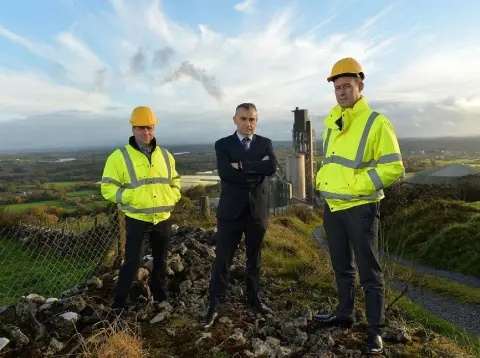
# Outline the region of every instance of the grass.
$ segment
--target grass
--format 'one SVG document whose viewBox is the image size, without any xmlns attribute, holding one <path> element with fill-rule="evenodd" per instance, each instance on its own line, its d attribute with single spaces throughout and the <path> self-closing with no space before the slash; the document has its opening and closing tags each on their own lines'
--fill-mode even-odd
<svg viewBox="0 0 480 358">
<path fill-rule="evenodd" d="M 457 347 L 443 338 L 438 340 L 438 345 L 442 351 L 459 352 L 461 351 L 457 348 L 462 348 L 475 357 L 480 357 L 480 338 L 469 334 L 463 330 L 457 328 L 450 323 L 432 314 L 427 310 L 416 304 L 406 298 L 402 297 L 398 302 L 398 307 L 400 308 L 402 318 L 406 320 L 408 324 L 427 328 L 438 334 L 451 340 L 459 346 Z M 458 353 L 458 357 L 462 354 Z"/>
<path fill-rule="evenodd" d="M 311 238 L 311 230 L 322 223 L 321 217 L 300 207 L 294 207 L 283 215 L 271 218 L 262 255 L 262 271 L 284 295 L 286 289 L 290 290 L 289 299 L 297 305 L 306 304 L 313 308 L 326 303 L 332 304 L 336 303 L 336 288 L 328 255 L 325 251 L 318 248 Z M 89 264 L 82 262 L 74 262 L 69 259 L 41 260 L 33 260 L 34 254 L 26 250 L 19 244 L 5 239 L 0 241 L 0 255 L 4 252 L 9 252 L 12 259 L 4 266 L 0 281 L 0 287 L 12 287 L 12 278 L 27 267 L 29 271 L 26 277 L 31 278 L 31 282 L 25 282 L 17 288 L 23 293 L 38 292 L 42 287 L 46 290 L 55 290 L 54 296 L 66 288 L 59 279 L 60 274 L 68 273 L 72 279 L 81 280 L 89 273 Z M 458 357 L 465 349 L 475 354 L 480 354 L 480 344 L 477 339 L 456 328 L 451 324 L 432 315 L 406 298 L 401 298 L 388 317 L 406 320 L 409 326 L 423 326 L 443 336 L 434 342 L 439 352 L 459 352 Z M 102 345 L 88 346 L 89 356 L 106 357 L 132 357 L 141 356 L 141 341 L 132 333 L 104 331 L 93 334 L 103 334 Z M 179 211 L 175 213 L 175 221 L 181 225 L 185 221 L 192 226 L 211 226 L 215 224 L 214 214 L 207 219 L 195 212 Z M 423 355 L 422 346 L 416 342 L 409 345 L 389 345 L 393 356 L 418 357 L 431 355 Z M 433 279 L 425 280 L 423 275 L 414 276 L 415 283 L 423 283 L 427 289 L 441 290 L 442 280 L 435 283 Z M 154 341 L 148 343 L 157 347 L 157 353 L 163 356 L 162 347 L 158 346 L 158 337 L 153 337 Z M 188 327 L 188 321 L 180 319 L 175 322 L 177 328 Z M 410 274 L 398 265 L 394 275 Z M 363 309 L 362 294 L 357 296 L 357 307 Z M 476 302 L 477 296 L 470 297 L 465 291 L 460 296 Z M 453 286 L 449 286 L 448 294 L 454 295 Z M 388 297 L 388 302 L 392 301 L 391 292 Z M 98 341 L 93 338 L 90 343 Z M 69 282 L 68 289 L 73 285 Z M 461 292 L 461 287 L 456 287 Z"/>
<path fill-rule="evenodd" d="M 38 253 L 30 249 L 18 240 L 4 238 L 0 240 L 0 255 L 2 258 L 2 273 L 0 276 L 0 306 L 9 303 L 14 302 L 18 296 L 31 293 L 37 293 L 51 297 L 57 297 L 64 291 L 71 288 L 75 285 L 84 281 L 92 272 L 100 258 L 93 257 L 92 253 L 85 257 L 54 257 L 44 253 Z"/>
<path fill-rule="evenodd" d="M 11 204 L 5 205 L 0 207 L 5 207 L 9 212 L 16 213 L 20 213 L 32 208 L 40 207 L 44 206 L 55 207 L 59 207 L 64 208 L 67 213 L 71 213 L 77 210 L 76 205 L 60 200 L 46 200 L 48 201 L 27 202 L 29 203 Z M 104 207 L 108 205 L 108 202 L 102 198 L 101 194 L 98 190 L 91 189 L 87 190 L 82 190 L 72 191 L 67 193 L 67 198 L 76 198 L 85 199 L 89 200 L 84 204 L 89 210 L 94 210 L 96 206 Z M 58 182 L 65 187 L 68 182 Z M 94 196 L 92 199 L 89 197 L 93 195 Z M 76 182 L 72 183 L 75 184 Z"/>
<path fill-rule="evenodd" d="M 435 161 L 438 166 L 440 166 L 458 163 L 462 163 L 471 166 L 475 167 L 480 166 L 480 160 L 476 159 L 468 158 L 458 158 L 456 159 L 444 160 L 440 159 L 436 159 Z"/>
<path fill-rule="evenodd" d="M 73 212 L 77 209 L 74 205 L 58 200 L 49 200 L 47 201 L 31 202 L 27 203 L 13 204 L 5 205 L 6 210 L 10 212 L 15 213 L 23 212 L 29 209 L 37 207 L 48 206 L 60 207 L 64 208 L 66 212 Z"/>
<path fill-rule="evenodd" d="M 121 325 L 116 322 L 110 323 L 103 327 L 98 329 L 85 339 L 81 339 L 80 343 L 73 348 L 69 353 L 76 353 L 75 356 L 85 358 L 89 357 L 102 358 L 141 358 L 143 355 L 142 340 L 137 325 L 123 321 Z"/>
<path fill-rule="evenodd" d="M 336 294 L 333 281 L 333 274 L 329 263 L 330 259 L 326 253 L 318 249 L 310 238 L 313 227 L 322 224 L 319 219 L 312 225 L 291 217 L 280 217 L 274 219 L 267 235 L 267 246 L 265 251 L 268 255 L 264 262 L 266 274 L 275 276 L 285 281 L 287 286 L 297 280 L 314 289 L 319 289 L 324 292 L 327 297 Z M 443 295 L 463 303 L 480 304 L 480 290 L 445 279 L 436 277 L 416 271 L 410 267 L 393 262 L 384 262 L 391 277 Z M 444 320 L 437 317 L 408 299 L 402 297 L 398 304 L 401 311 L 401 316 L 410 320 L 410 324 L 420 324 L 443 336 L 450 338 L 464 348 L 480 356 L 480 340 Z M 454 350 L 458 348 L 444 342 L 446 350 Z M 391 292 L 389 302 L 400 293 Z M 312 271 L 304 270 L 306 266 Z"/>
<path fill-rule="evenodd" d="M 83 181 L 63 181 L 61 182 L 48 182 L 44 184 L 49 185 L 54 185 L 55 187 L 62 188 L 67 188 L 74 185 L 79 184 L 83 184 L 87 182 Z"/>
<path fill-rule="evenodd" d="M 302 220 L 287 215 L 286 216 L 273 218 L 267 234 L 265 247 L 262 252 L 263 264 L 263 270 L 266 276 L 274 277 L 278 286 L 290 287 L 296 284 L 308 289 L 309 295 L 296 297 L 296 301 L 302 301 L 313 307 L 319 305 L 313 298 L 314 296 L 328 298 L 336 300 L 336 290 L 328 254 L 317 247 L 311 238 L 311 232 L 314 227 L 321 224 L 321 219 L 311 220 Z M 480 355 L 480 340 L 457 328 L 448 322 L 438 318 L 406 298 L 401 298 L 398 304 L 400 316 L 411 320 L 410 324 L 419 324 L 447 338 L 440 339 L 437 344 L 440 351 L 460 352 L 466 350 L 473 354 Z M 425 281 L 425 276 L 417 273 L 414 277 L 412 283 L 419 284 L 426 288 L 441 291 L 464 301 L 472 303 L 478 303 L 479 297 L 478 291 L 472 292 L 461 285 L 452 283 L 445 287 L 441 287 L 445 280 L 431 278 Z M 422 357 L 421 347 L 414 348 L 407 346 L 400 345 L 393 348 L 396 352 L 397 356 Z M 394 275 L 407 275 L 406 269 L 398 265 Z M 358 298 L 357 307 L 363 307 L 363 299 L 361 293 Z M 393 300 L 393 295 L 399 293 L 390 293 L 389 302 Z M 417 351 L 412 353 L 411 348 Z"/>
<path fill-rule="evenodd" d="M 272 279 L 278 289 L 291 289 L 290 300 L 296 304 L 306 304 L 312 307 L 318 307 L 320 301 L 336 303 L 336 288 L 328 254 L 324 251 L 318 248 L 311 238 L 311 232 L 314 227 L 322 223 L 321 218 L 310 214 L 299 215 L 300 209 L 295 213 L 289 212 L 284 215 L 271 218 L 262 254 L 262 272 L 268 277 Z M 406 298 L 401 298 L 396 305 L 398 315 L 394 318 L 406 319 L 409 326 L 424 327 L 442 336 L 435 341 L 434 345 L 438 352 L 449 352 L 459 356 L 468 352 L 474 355 L 480 355 L 480 344 L 478 339 L 457 328 L 448 322 L 438 318 Z M 430 277 L 427 281 L 426 276 L 418 273 L 413 276 L 413 283 L 470 303 L 478 302 L 478 290 L 473 293 L 461 285 L 452 283 L 442 288 L 446 280 Z M 415 343 L 411 345 L 391 345 L 393 356 L 414 357 L 424 357 L 423 346 Z M 400 265 L 397 265 L 394 275 L 408 275 L 407 270 Z M 357 296 L 357 307 L 363 308 L 363 293 Z M 388 296 L 389 303 L 398 293 L 390 292 Z M 391 313 L 389 318 L 393 318 Z"/>
<path fill-rule="evenodd" d="M 90 190 L 86 189 L 88 190 L 81 190 L 69 192 L 67 193 L 67 197 L 77 197 L 88 196 L 92 195 L 101 196 L 101 194 L 99 190 L 95 190 L 91 189 Z"/>
<path fill-rule="evenodd" d="M 480 217 L 480 209 L 477 204 L 471 204 L 459 201 L 440 200 L 429 202 L 419 202 L 406 208 L 387 218 L 385 222 L 385 236 L 389 247 L 397 250 L 405 257 L 436 268 L 480 277 Z"/>
<path fill-rule="evenodd" d="M 408 282 L 414 285 L 450 298 L 458 302 L 470 304 L 480 304 L 480 289 L 475 288 L 446 279 L 430 275 L 416 270 L 410 267 L 394 262 L 389 262 L 388 264 L 391 270 L 393 270 L 393 277 L 399 280 Z"/>
</svg>

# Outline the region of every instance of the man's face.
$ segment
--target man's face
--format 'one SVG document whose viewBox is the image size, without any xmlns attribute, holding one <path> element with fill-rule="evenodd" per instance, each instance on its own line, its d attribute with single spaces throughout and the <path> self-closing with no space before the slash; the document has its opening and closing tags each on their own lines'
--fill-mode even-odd
<svg viewBox="0 0 480 358">
<path fill-rule="evenodd" d="M 239 108 L 236 114 L 233 118 L 234 122 L 237 126 L 237 132 L 243 136 L 247 136 L 252 135 L 255 131 L 257 123 L 257 111 L 253 108 L 247 109 L 243 108 Z"/>
<path fill-rule="evenodd" d="M 338 104 L 343 108 L 352 108 L 356 102 L 360 99 L 363 88 L 364 87 L 363 82 L 355 78 L 351 77 L 340 77 L 334 81 L 334 85 L 336 98 Z"/>
<path fill-rule="evenodd" d="M 137 127 L 133 127 L 132 131 L 135 137 L 135 138 L 140 144 L 145 145 L 149 145 L 154 137 L 154 126 L 141 126 L 143 127 L 135 126 Z"/>
</svg>

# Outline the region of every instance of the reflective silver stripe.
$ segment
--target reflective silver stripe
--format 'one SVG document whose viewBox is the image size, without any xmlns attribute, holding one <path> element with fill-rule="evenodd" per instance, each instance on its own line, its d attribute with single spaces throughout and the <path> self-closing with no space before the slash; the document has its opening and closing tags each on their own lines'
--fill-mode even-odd
<svg viewBox="0 0 480 358">
<path fill-rule="evenodd" d="M 379 114 L 380 113 L 374 112 L 372 112 L 368 119 L 363 132 L 359 145 L 355 159 L 356 164 L 357 163 L 361 163 L 363 160 L 363 156 L 365 151 L 366 145 L 370 130 L 375 120 Z"/>
<path fill-rule="evenodd" d="M 323 152 L 325 153 L 323 153 L 326 158 L 328 146 L 330 137 L 332 130 L 330 127 L 327 132 L 327 136 L 325 142 Z"/>
<path fill-rule="evenodd" d="M 115 184 L 115 185 L 120 187 L 121 185 L 121 183 L 114 179 L 109 177 L 103 177 L 101 182 L 102 184 L 106 184 L 110 183 Z"/>
<path fill-rule="evenodd" d="M 126 148 L 127 147 L 123 147 L 120 149 L 123 155 L 130 178 L 133 187 L 137 187 L 138 183 L 131 158 L 130 157 Z"/>
<path fill-rule="evenodd" d="M 400 153 L 394 153 L 392 154 L 384 155 L 378 160 L 372 160 L 368 162 L 356 162 L 352 160 L 339 156 L 334 155 L 327 158 L 323 161 L 324 165 L 332 163 L 339 164 L 352 169 L 359 169 L 369 167 L 375 167 L 379 164 L 391 163 L 402 160 Z"/>
<path fill-rule="evenodd" d="M 122 195 L 125 189 L 123 188 L 119 188 L 116 192 L 116 202 L 120 204 L 122 204 Z"/>
<path fill-rule="evenodd" d="M 162 149 L 163 154 L 165 159 L 168 173 L 168 178 L 155 178 L 138 180 L 134 168 L 133 163 L 127 151 L 126 146 L 120 149 L 126 164 L 127 170 L 129 174 L 130 178 L 131 184 L 124 184 L 123 187 L 128 188 L 136 188 L 142 185 L 151 184 L 170 184 L 171 171 L 171 167 L 169 159 L 166 150 Z"/>
<path fill-rule="evenodd" d="M 384 186 L 381 179 L 379 175 L 375 169 L 371 169 L 367 171 L 367 172 L 374 185 L 376 190 L 379 191 L 379 190 L 383 189 Z"/>
<path fill-rule="evenodd" d="M 323 165 L 334 163 L 353 169 L 362 169 L 368 167 L 375 167 L 379 164 L 383 164 L 390 163 L 402 160 L 400 153 L 394 153 L 382 156 L 379 160 L 371 160 L 368 162 L 363 162 L 363 157 L 365 150 L 369 134 L 370 131 L 375 119 L 380 115 L 376 112 L 372 112 L 368 119 L 361 137 L 355 158 L 355 160 L 350 159 L 335 155 L 328 157 L 323 160 Z M 329 147 L 328 146 L 328 142 L 330 137 L 331 129 L 329 129 L 327 135 L 326 143 L 325 144 L 325 148 Z M 326 150 L 323 154 L 326 155 Z"/>
<path fill-rule="evenodd" d="M 167 168 L 168 174 L 168 180 L 170 183 L 171 179 L 171 166 L 167 151 L 167 150 L 163 148 L 161 149 L 164 157 Z"/>
<path fill-rule="evenodd" d="M 161 206 L 139 209 L 141 208 L 135 208 L 131 206 L 125 205 L 121 205 L 122 210 L 132 213 L 139 213 L 150 214 L 157 213 L 166 212 L 170 211 L 174 209 L 174 206 Z"/>
<path fill-rule="evenodd" d="M 180 190 L 180 187 L 175 185 L 170 185 L 171 188 L 175 188 L 179 190 Z"/>
<path fill-rule="evenodd" d="M 149 184 L 168 184 L 171 182 L 167 179 L 169 178 L 153 178 L 149 179 L 145 179 L 139 180 L 137 182 L 138 186 Z"/>
<path fill-rule="evenodd" d="M 379 159 L 378 164 L 382 164 L 395 162 L 398 161 L 402 161 L 402 158 L 400 153 L 391 153 L 393 154 L 388 154 L 383 156 Z"/>
<path fill-rule="evenodd" d="M 376 112 L 372 112 L 367 121 L 360 140 L 356 155 L 354 160 L 334 155 L 324 159 L 323 165 L 331 163 L 339 164 L 352 169 L 357 169 L 369 167 L 375 167 L 379 164 L 392 163 L 392 162 L 401 161 L 401 156 L 399 153 L 395 153 L 382 156 L 379 160 L 371 160 L 367 162 L 363 162 L 363 159 L 370 130 L 375 120 L 380 115 Z M 319 191 L 323 197 L 327 199 L 354 200 L 374 200 L 383 197 L 383 184 L 378 174 L 375 169 L 372 169 L 367 172 L 377 191 L 371 195 L 358 195 L 340 194 L 322 191 Z M 327 135 L 327 139 L 329 139 L 331 128 Z"/>
<path fill-rule="evenodd" d="M 320 192 L 322 196 L 328 199 L 353 200 L 351 199 L 364 200 L 373 200 L 381 198 L 384 194 L 383 195 L 383 190 L 379 190 L 379 191 L 371 195 L 361 195 L 355 196 L 357 195 L 340 194 L 321 191 Z"/>
</svg>

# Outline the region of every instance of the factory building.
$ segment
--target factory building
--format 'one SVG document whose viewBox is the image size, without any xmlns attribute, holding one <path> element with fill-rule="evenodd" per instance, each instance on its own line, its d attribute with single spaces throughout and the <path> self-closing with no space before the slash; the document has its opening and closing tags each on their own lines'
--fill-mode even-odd
<svg viewBox="0 0 480 358">
<path fill-rule="evenodd" d="M 308 110 L 296 108 L 293 112 L 294 114 L 294 121 L 292 133 L 292 154 L 287 156 L 285 165 L 284 174 L 285 180 L 292 184 L 292 194 L 295 198 L 313 203 L 315 192 L 315 178 L 317 170 L 316 157 L 316 146 L 315 131 L 312 127 L 311 122 L 308 116 Z"/>
<path fill-rule="evenodd" d="M 294 114 L 294 122 L 292 132 L 292 153 L 287 155 L 284 167 L 283 172 L 279 172 L 270 179 L 270 191 L 271 195 L 270 202 L 271 207 L 281 207 L 286 206 L 293 201 L 302 202 L 314 203 L 315 191 L 315 179 L 317 170 L 316 155 L 316 144 L 315 133 L 308 115 L 308 110 L 296 108 L 293 112 Z"/>
</svg>

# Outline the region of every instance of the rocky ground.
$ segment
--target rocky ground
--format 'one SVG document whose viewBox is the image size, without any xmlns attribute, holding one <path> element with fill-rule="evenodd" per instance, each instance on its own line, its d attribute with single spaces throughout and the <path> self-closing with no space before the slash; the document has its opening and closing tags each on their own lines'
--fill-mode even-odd
<svg viewBox="0 0 480 358">
<path fill-rule="evenodd" d="M 312 322 L 312 316 L 319 311 L 330 309 L 333 303 L 331 298 L 319 292 L 305 288 L 292 282 L 266 278 L 262 280 L 265 301 L 275 311 L 275 315 L 264 317 L 257 316 L 246 310 L 244 290 L 244 266 L 245 248 L 241 245 L 234 259 L 230 289 L 220 318 L 212 328 L 203 331 L 198 325 L 207 308 L 208 279 L 214 258 L 215 231 L 184 227 L 177 228 L 169 253 L 169 289 L 171 296 L 168 302 L 154 303 L 147 284 L 153 263 L 147 249 L 142 268 L 131 291 L 131 301 L 126 320 L 140 329 L 145 356 L 160 357 L 361 357 L 365 320 L 362 310 L 357 312 L 358 323 L 350 330 L 335 328 L 321 328 Z M 92 278 L 87 282 L 64 293 L 58 298 L 46 298 L 33 294 L 20 298 L 16 304 L 0 308 L 0 356 L 11 357 L 43 357 L 67 355 L 78 356 L 86 340 L 107 325 L 108 310 L 114 291 L 118 271 L 112 271 Z M 421 328 L 412 329 L 400 324 L 399 314 L 394 309 L 389 314 L 388 327 L 386 331 L 386 357 L 466 357 L 446 340 Z"/>
</svg>

